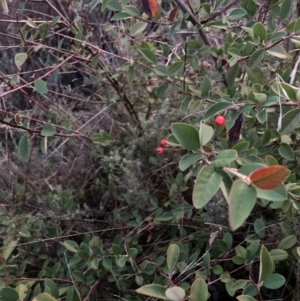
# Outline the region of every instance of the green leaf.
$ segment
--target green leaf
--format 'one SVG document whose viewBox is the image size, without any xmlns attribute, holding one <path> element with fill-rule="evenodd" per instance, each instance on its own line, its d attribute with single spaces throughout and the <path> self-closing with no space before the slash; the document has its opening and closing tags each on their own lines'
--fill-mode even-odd
<svg viewBox="0 0 300 301">
<path fill-rule="evenodd" d="M 229 199 L 229 221 L 231 228 L 233 231 L 239 228 L 246 220 L 250 214 L 255 205 L 257 196 L 256 189 L 252 186 L 247 185 L 243 180 L 237 179 L 233 184 L 230 192 Z"/>
<path fill-rule="evenodd" d="M 21 138 L 18 145 L 18 148 L 20 156 L 23 161 L 28 162 L 29 154 L 29 141 L 27 133 L 25 133 Z"/>
<path fill-rule="evenodd" d="M 111 17 L 110 21 L 116 21 L 128 19 L 131 19 L 132 17 L 131 15 L 125 12 L 120 12 L 115 14 L 114 14 L 112 18 Z"/>
<path fill-rule="evenodd" d="M 197 278 L 193 283 L 191 287 L 189 301 L 206 301 L 208 298 L 208 291 L 207 286 L 204 280 L 200 278 Z"/>
<path fill-rule="evenodd" d="M 279 15 L 280 19 L 282 20 L 288 17 L 289 14 L 291 9 L 292 1 L 293 0 L 283 0 L 282 3 Z"/>
<path fill-rule="evenodd" d="M 294 28 L 294 32 L 299 32 L 300 30 L 300 16 L 295 23 Z"/>
<path fill-rule="evenodd" d="M 284 82 L 275 82 L 271 87 L 273 91 L 281 97 L 289 99 L 289 100 L 297 102 L 298 100 L 297 96 L 297 92 L 293 86 Z"/>
<path fill-rule="evenodd" d="M 203 120 L 207 120 L 216 115 L 219 115 L 229 107 L 232 106 L 232 103 L 228 102 L 219 102 L 215 104 L 208 108 L 203 117 Z"/>
<path fill-rule="evenodd" d="M 7 261 L 10 256 L 14 250 L 17 245 L 19 240 L 18 239 L 14 240 L 16 239 L 12 239 L 8 241 L 3 247 L 2 255 L 4 260 Z"/>
<path fill-rule="evenodd" d="M 206 76 L 204 76 L 203 81 L 201 87 L 201 95 L 204 96 L 209 96 L 209 94 L 212 89 L 212 87 L 210 79 Z"/>
<path fill-rule="evenodd" d="M 182 146 L 188 150 L 199 150 L 200 148 L 199 134 L 196 128 L 188 124 L 182 123 L 173 123 L 171 127 L 171 129 L 172 133 L 177 140 Z"/>
<path fill-rule="evenodd" d="M 52 296 L 56 298 L 60 297 L 59 296 L 59 293 L 58 288 L 55 282 L 51 279 L 46 278 L 44 281 L 44 285 L 46 291 L 47 288 L 47 291 L 44 292 L 48 292 Z"/>
<path fill-rule="evenodd" d="M 278 151 L 281 156 L 287 160 L 292 161 L 294 160 L 294 155 L 293 151 L 289 145 L 285 143 L 281 143 L 280 147 L 279 147 Z"/>
<path fill-rule="evenodd" d="M 167 75 L 174 75 L 178 73 L 183 67 L 184 66 L 184 62 L 182 61 L 178 61 L 180 62 L 176 62 L 169 66 L 166 71 Z"/>
<path fill-rule="evenodd" d="M 56 129 L 50 124 L 45 124 L 42 129 L 41 134 L 42 136 L 47 137 L 53 136 L 56 132 Z"/>
<path fill-rule="evenodd" d="M 288 253 L 286 251 L 279 249 L 274 249 L 269 251 L 270 255 L 271 256 L 273 261 L 276 262 L 286 260 L 288 257 Z"/>
<path fill-rule="evenodd" d="M 281 202 L 286 200 L 287 198 L 287 194 L 285 186 L 282 184 L 277 187 L 271 190 L 263 190 L 256 187 L 257 195 L 258 198 L 270 201 L 277 202 Z"/>
<path fill-rule="evenodd" d="M 241 0 L 241 7 L 245 9 L 250 17 L 253 17 L 255 14 L 257 10 L 257 6 L 255 2 L 256 1 L 250 0 Z"/>
<path fill-rule="evenodd" d="M 215 194 L 219 188 L 220 185 L 222 181 L 222 176 L 215 172 L 214 168 L 210 166 L 204 166 L 200 171 L 195 182 L 195 184 L 193 188 L 193 193 L 192 197 L 193 201 L 193 204 L 196 209 L 203 208 L 211 199 Z"/>
<path fill-rule="evenodd" d="M 6 287 L 8 288 L 2 288 L 0 292 L 0 296 L 6 301 L 15 301 L 19 300 L 19 296 L 15 289 L 10 288 Z"/>
<path fill-rule="evenodd" d="M 74 253 L 78 253 L 79 249 L 79 248 L 78 244 L 74 241 L 70 240 L 65 240 L 63 244 L 66 248 L 68 250 Z"/>
<path fill-rule="evenodd" d="M 265 287 L 269 289 L 277 289 L 281 287 L 285 284 L 286 280 L 282 275 L 274 273 L 275 274 L 272 274 L 264 280 L 263 285 Z"/>
<path fill-rule="evenodd" d="M 182 288 L 177 286 L 173 286 L 173 287 L 167 289 L 165 295 L 166 293 L 166 297 L 173 301 L 180 301 L 184 300 L 185 296 L 185 290 Z"/>
<path fill-rule="evenodd" d="M 153 64 L 156 64 L 157 62 L 157 60 L 154 52 L 150 50 L 145 48 L 142 48 L 138 50 L 140 51 L 140 52 L 147 61 Z"/>
<path fill-rule="evenodd" d="M 82 272 L 78 270 L 74 270 L 73 272 L 72 270 L 72 275 L 75 281 L 82 282 L 86 282 L 86 278 L 83 273 L 84 272 Z"/>
<path fill-rule="evenodd" d="M 297 242 L 297 237 L 294 235 L 290 235 L 286 237 L 281 240 L 278 246 L 279 249 L 289 249 L 294 246 Z"/>
<path fill-rule="evenodd" d="M 252 83 L 257 83 L 261 84 L 265 82 L 265 77 L 264 73 L 262 69 L 258 67 L 250 68 L 246 66 L 246 69 L 248 76 Z"/>
<path fill-rule="evenodd" d="M 279 99 L 279 97 L 274 95 L 267 98 L 267 99 L 263 104 L 264 108 L 265 107 L 271 106 L 278 103 Z"/>
<path fill-rule="evenodd" d="M 28 55 L 27 57 L 27 53 L 19 53 L 17 55 L 16 53 L 14 60 L 15 64 L 18 68 L 20 71 L 23 64 L 24 64 L 27 59 Z"/>
<path fill-rule="evenodd" d="M 94 10 L 99 3 L 100 5 L 100 0 L 92 0 L 89 4 L 90 12 Z"/>
<path fill-rule="evenodd" d="M 136 22 L 138 23 L 134 23 L 130 28 L 130 35 L 132 36 L 136 36 L 143 32 L 146 28 L 148 24 L 149 23 L 143 22 Z"/>
<path fill-rule="evenodd" d="M 69 288 L 67 292 L 65 301 L 80 301 L 80 299 L 78 297 L 77 288 L 72 287 L 70 288 Z M 34 301 L 33 299 L 32 301 Z"/>
<path fill-rule="evenodd" d="M 102 263 L 104 268 L 107 270 L 111 270 L 112 268 L 112 263 L 110 259 L 106 256 L 104 257 L 103 258 Z"/>
<path fill-rule="evenodd" d="M 166 300 L 170 300 L 165 296 L 166 289 L 164 286 L 156 284 L 150 284 L 143 286 L 135 291 L 138 293 L 152 297 L 161 299 Z"/>
<path fill-rule="evenodd" d="M 191 166 L 198 161 L 203 158 L 203 155 L 200 153 L 195 153 L 191 154 L 187 154 L 182 157 L 181 158 L 179 162 L 179 168 L 181 171 L 185 171 L 186 170 Z"/>
<path fill-rule="evenodd" d="M 125 5 L 123 8 L 124 12 L 125 12 L 131 15 L 132 16 L 136 17 L 140 17 L 140 13 L 138 9 L 134 6 L 130 5 Z"/>
<path fill-rule="evenodd" d="M 271 48 L 267 50 L 267 54 L 268 53 L 278 58 L 284 59 L 288 57 L 286 50 L 281 46 L 280 45 L 276 45 Z"/>
<path fill-rule="evenodd" d="M 265 40 L 267 36 L 267 32 L 265 26 L 260 22 L 258 22 L 254 25 L 253 30 L 254 36 L 259 37 L 260 39 L 260 41 L 265 41 Z"/>
<path fill-rule="evenodd" d="M 110 9 L 108 10 L 117 11 L 121 11 L 122 9 L 122 7 L 120 3 L 119 4 L 119 0 L 109 0 L 106 5 L 106 8 Z"/>
<path fill-rule="evenodd" d="M 136 258 L 137 254 L 138 254 L 138 250 L 135 248 L 130 248 L 128 251 L 128 256 L 131 258 Z"/>
<path fill-rule="evenodd" d="M 235 8 L 231 10 L 230 11 L 228 17 L 229 20 L 234 21 L 239 20 L 246 16 L 247 15 L 247 11 L 241 8 Z"/>
<path fill-rule="evenodd" d="M 229 88 L 233 87 L 234 85 L 235 80 L 239 72 L 239 63 L 234 64 L 232 67 L 231 66 L 228 72 L 227 73 L 226 78 L 227 84 Z"/>
<path fill-rule="evenodd" d="M 282 122 L 281 134 L 287 134 L 291 133 L 299 126 L 300 122 L 300 109 L 292 109 L 294 110 L 290 110 L 285 114 L 283 115 Z"/>
<path fill-rule="evenodd" d="M 275 266 L 273 261 L 268 251 L 265 247 L 266 246 L 262 245 L 260 255 L 260 262 L 259 279 L 259 283 L 261 283 L 274 272 Z"/>
<path fill-rule="evenodd" d="M 226 149 L 228 150 L 223 150 L 219 152 L 217 156 L 211 161 L 211 166 L 218 168 L 223 167 L 231 163 L 237 159 L 237 151 L 232 149 Z"/>
<path fill-rule="evenodd" d="M 234 290 L 238 290 L 242 289 L 246 286 L 247 282 L 246 280 L 238 280 L 232 285 L 231 289 Z"/>
<path fill-rule="evenodd" d="M 173 244 L 169 246 L 167 252 L 167 264 L 169 271 L 170 275 L 174 270 L 176 265 L 179 257 L 180 251 L 180 250 L 177 244 Z"/>
<path fill-rule="evenodd" d="M 223 273 L 224 271 L 222 267 L 223 266 L 218 265 L 214 265 L 212 269 L 212 271 L 215 275 L 219 275 Z"/>
<path fill-rule="evenodd" d="M 214 132 L 213 128 L 207 125 L 202 122 L 200 122 L 199 135 L 200 145 L 204 145 L 208 143 L 211 139 L 214 133 Z"/>
<path fill-rule="evenodd" d="M 264 56 L 265 52 L 263 49 L 259 49 L 252 53 L 249 59 L 247 66 L 250 68 L 254 68 L 258 66 L 258 65 L 262 60 Z"/>
<path fill-rule="evenodd" d="M 265 223 L 261 220 L 263 219 L 256 219 L 254 223 L 254 229 L 256 233 L 260 238 L 264 238 L 265 236 Z"/>
<path fill-rule="evenodd" d="M 258 300 L 249 295 L 240 295 L 235 298 L 239 301 L 256 301 Z"/>
<path fill-rule="evenodd" d="M 48 93 L 48 89 L 46 83 L 42 79 L 38 79 L 34 81 L 34 87 L 37 92 L 41 94 L 46 94 Z"/>
</svg>

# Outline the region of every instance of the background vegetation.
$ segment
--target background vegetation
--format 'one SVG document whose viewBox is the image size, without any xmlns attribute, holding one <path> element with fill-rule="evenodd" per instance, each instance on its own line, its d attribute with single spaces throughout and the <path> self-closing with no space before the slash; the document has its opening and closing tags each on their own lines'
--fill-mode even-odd
<svg viewBox="0 0 300 301">
<path fill-rule="evenodd" d="M 161 299 L 177 301 L 234 300 L 299 300 L 299 166 L 299 145 L 300 97 L 299 84 L 300 4 L 291 0 L 252 1 L 149 0 L 13 1 L 1 0 L 0 23 L 0 107 L 1 171 L 0 176 L 1 216 L 0 301 L 27 300 L 148 300 Z M 213 122 L 216 115 L 225 116 L 225 126 L 218 126 Z M 155 151 L 164 137 L 168 142 L 160 155 Z"/>
</svg>

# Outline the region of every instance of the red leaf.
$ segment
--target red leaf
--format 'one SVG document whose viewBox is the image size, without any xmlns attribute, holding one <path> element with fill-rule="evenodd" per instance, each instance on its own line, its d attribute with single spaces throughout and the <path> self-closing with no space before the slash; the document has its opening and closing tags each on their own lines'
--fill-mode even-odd
<svg viewBox="0 0 300 301">
<path fill-rule="evenodd" d="M 148 14 L 148 16 L 154 18 L 158 11 L 158 5 L 157 0 L 142 0 L 143 7 L 146 14 Z"/>
<path fill-rule="evenodd" d="M 249 175 L 249 178 L 254 185 L 258 188 L 265 190 L 270 190 L 275 188 L 279 186 L 285 178 L 287 173 L 287 169 L 285 166 L 277 165 L 273 165 L 275 166 L 270 166 L 261 168 L 254 171 Z"/>
<path fill-rule="evenodd" d="M 176 15 L 178 11 L 178 7 L 176 7 L 172 9 L 169 14 L 168 18 L 169 22 L 173 22 L 175 17 L 176 17 Z"/>
<path fill-rule="evenodd" d="M 156 15 L 158 11 L 158 7 L 157 0 L 148 0 L 150 9 L 152 14 L 151 17 L 155 17 L 155 15 Z"/>
</svg>

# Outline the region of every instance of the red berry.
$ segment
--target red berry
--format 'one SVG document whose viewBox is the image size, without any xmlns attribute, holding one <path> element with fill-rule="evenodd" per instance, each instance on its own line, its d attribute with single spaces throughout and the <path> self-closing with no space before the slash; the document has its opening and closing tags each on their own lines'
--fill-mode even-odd
<svg viewBox="0 0 300 301">
<path fill-rule="evenodd" d="M 166 139 L 162 139 L 160 143 L 161 146 L 166 146 L 168 143 Z"/>
<path fill-rule="evenodd" d="M 224 125 L 226 121 L 224 117 L 222 116 L 217 116 L 215 119 L 215 124 L 219 126 L 223 126 Z"/>
<path fill-rule="evenodd" d="M 156 151 L 159 155 L 163 154 L 164 150 L 162 147 L 158 147 L 157 149 L 156 147 Z"/>
</svg>

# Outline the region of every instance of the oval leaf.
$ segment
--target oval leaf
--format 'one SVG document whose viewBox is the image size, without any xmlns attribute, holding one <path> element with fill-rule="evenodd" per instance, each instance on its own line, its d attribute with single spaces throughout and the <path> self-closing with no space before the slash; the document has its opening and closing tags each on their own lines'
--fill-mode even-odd
<svg viewBox="0 0 300 301">
<path fill-rule="evenodd" d="M 143 22 L 136 22 L 138 23 L 134 23 L 130 28 L 130 34 L 131 36 L 135 36 L 143 32 L 146 28 L 148 24 L 149 23 Z"/>
<path fill-rule="evenodd" d="M 42 132 L 41 130 L 41 135 L 45 137 L 49 137 L 54 135 L 56 133 L 56 129 L 50 124 L 45 124 L 43 127 Z"/>
<path fill-rule="evenodd" d="M 282 134 L 286 134 L 290 133 L 294 131 L 296 127 L 298 127 L 300 123 L 300 109 L 289 110 L 286 114 L 283 115 L 282 120 L 282 125 L 281 132 Z"/>
<path fill-rule="evenodd" d="M 227 149 L 229 150 L 224 150 L 219 152 L 217 156 L 211 161 L 211 166 L 218 168 L 223 167 L 229 164 L 237 159 L 237 151 L 232 149 Z"/>
<path fill-rule="evenodd" d="M 28 55 L 27 57 L 27 53 L 19 53 L 17 54 L 16 54 L 14 59 L 15 63 L 19 70 L 21 69 L 21 67 L 27 59 Z"/>
<path fill-rule="evenodd" d="M 35 90 L 41 94 L 47 94 L 48 92 L 47 86 L 45 82 L 45 81 L 42 80 L 42 79 L 38 79 L 34 81 L 34 86 Z"/>
<path fill-rule="evenodd" d="M 268 277 L 267 277 L 263 283 L 263 286 L 269 289 L 277 289 L 281 287 L 285 284 L 286 280 L 282 275 L 274 273 L 275 274 L 272 274 Z"/>
<path fill-rule="evenodd" d="M 144 10 L 148 16 L 153 18 L 156 15 L 158 11 L 158 5 L 157 0 L 142 0 L 142 3 Z"/>
<path fill-rule="evenodd" d="M 166 300 L 170 300 L 165 296 L 166 289 L 164 286 L 156 284 L 151 284 L 143 286 L 135 291 L 138 293 L 152 297 L 158 298 Z"/>
<path fill-rule="evenodd" d="M 6 245 L 5 243 L 2 254 L 3 258 L 5 261 L 9 258 L 11 254 L 14 250 L 17 245 L 19 240 L 10 240 Z"/>
<path fill-rule="evenodd" d="M 145 59 L 151 63 L 156 64 L 157 60 L 156 61 L 156 57 L 153 51 L 150 50 L 145 48 L 141 48 L 140 50 L 139 48 L 140 53 L 142 54 Z"/>
<path fill-rule="evenodd" d="M 200 278 L 197 278 L 193 283 L 191 287 L 189 301 L 206 301 L 208 298 L 208 291 L 207 286 L 204 280 Z"/>
<path fill-rule="evenodd" d="M 214 133 L 214 132 L 213 128 L 201 122 L 200 124 L 199 135 L 200 144 L 203 145 L 207 144 L 211 139 Z"/>
<path fill-rule="evenodd" d="M 29 157 L 29 142 L 28 135 L 26 134 L 24 134 L 21 138 L 18 145 L 18 148 L 21 159 L 27 162 Z"/>
<path fill-rule="evenodd" d="M 41 293 L 37 295 L 32 301 L 56 301 L 56 299 L 49 294 L 47 293 Z"/>
<path fill-rule="evenodd" d="M 232 106 L 232 103 L 228 102 L 220 102 L 211 106 L 205 113 L 203 117 L 204 120 L 209 119 L 216 115 L 218 115 L 224 111 L 229 107 Z"/>
<path fill-rule="evenodd" d="M 79 249 L 78 244 L 75 242 L 71 240 L 65 240 L 63 244 L 67 249 L 68 250 L 74 253 L 77 253 Z"/>
<path fill-rule="evenodd" d="M 2 297 L 1 299 L 9 301 L 15 301 L 19 300 L 19 296 L 17 292 L 14 289 L 10 288 L 6 287 L 8 288 L 2 288 L 0 292 L 0 296 Z"/>
<path fill-rule="evenodd" d="M 275 165 L 273 166 L 269 166 L 261 168 L 252 172 L 249 176 L 250 179 L 253 184 L 257 187 L 264 190 L 270 190 L 275 188 L 279 186 L 284 180 L 286 176 L 287 172 L 287 168 L 284 166 L 279 165 Z"/>
<path fill-rule="evenodd" d="M 286 260 L 288 257 L 288 253 L 286 251 L 279 249 L 272 249 L 274 250 L 270 250 L 270 252 L 269 252 L 273 261 L 276 262 Z"/>
<path fill-rule="evenodd" d="M 171 127 L 171 130 L 173 134 L 177 140 L 182 146 L 188 150 L 199 150 L 200 148 L 200 144 L 198 132 L 196 128 L 188 124 L 182 123 L 173 123 Z"/>
<path fill-rule="evenodd" d="M 281 240 L 278 246 L 278 248 L 283 249 L 289 249 L 294 246 L 297 242 L 297 237 L 294 235 L 290 235 L 286 237 Z"/>
<path fill-rule="evenodd" d="M 260 260 L 259 279 L 259 283 L 261 283 L 262 282 L 274 272 L 275 266 L 271 256 L 267 249 L 266 249 L 264 245 L 262 245 L 260 255 Z"/>
<path fill-rule="evenodd" d="M 193 196 L 192 194 L 193 204 L 196 209 L 198 209 L 204 207 L 211 199 L 215 194 L 219 188 L 220 185 L 222 181 L 222 176 L 215 172 L 214 168 L 210 166 L 204 166 L 200 171 L 197 177 L 193 190 Z"/>
<path fill-rule="evenodd" d="M 279 186 L 271 190 L 263 190 L 256 187 L 257 195 L 257 197 L 261 199 L 270 201 L 275 202 L 281 202 L 286 200 L 287 198 L 287 192 L 285 186 L 282 184 L 279 185 Z"/>
<path fill-rule="evenodd" d="M 292 148 L 286 143 L 281 143 L 281 144 L 278 150 L 279 154 L 285 159 L 291 161 L 295 160 L 294 159 L 294 154 Z"/>
<path fill-rule="evenodd" d="M 237 296 L 236 299 L 239 301 L 256 301 L 258 300 L 249 295 L 239 295 L 241 296 Z"/>
<path fill-rule="evenodd" d="M 265 40 L 267 36 L 267 32 L 265 27 L 264 26 L 261 22 L 258 22 L 254 25 L 253 30 L 254 35 L 260 38 L 260 41 L 264 41 Z"/>
<path fill-rule="evenodd" d="M 185 171 L 187 169 L 192 165 L 198 161 L 203 157 L 201 153 L 194 153 L 192 154 L 187 154 L 182 157 L 181 158 L 179 162 L 179 168 L 181 171 Z"/>
<path fill-rule="evenodd" d="M 185 292 L 183 288 L 176 286 L 171 288 L 170 288 L 166 290 L 166 297 L 173 301 L 180 301 L 184 300 L 185 296 Z"/>
<path fill-rule="evenodd" d="M 180 250 L 178 246 L 179 245 L 173 244 L 169 246 L 167 252 L 167 264 L 169 271 L 169 273 L 172 273 L 177 263 L 180 251 Z"/>
<path fill-rule="evenodd" d="M 234 230 L 238 229 L 246 220 L 250 214 L 256 202 L 257 197 L 255 187 L 247 185 L 243 180 L 237 179 L 233 184 L 230 192 L 229 199 L 229 221 L 231 229 Z"/>
</svg>

